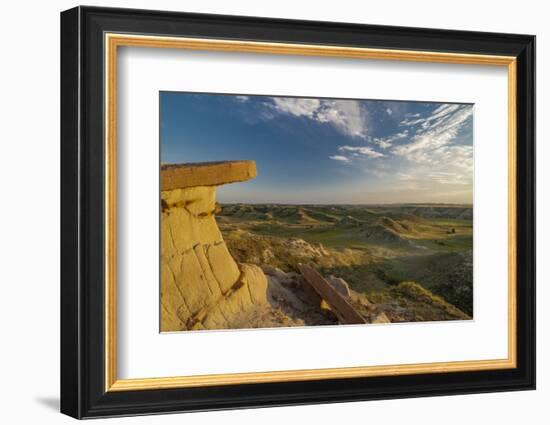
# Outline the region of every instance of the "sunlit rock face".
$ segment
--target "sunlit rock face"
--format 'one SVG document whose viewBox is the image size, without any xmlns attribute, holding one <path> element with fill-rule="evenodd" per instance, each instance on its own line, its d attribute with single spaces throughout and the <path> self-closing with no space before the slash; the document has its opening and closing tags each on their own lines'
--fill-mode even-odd
<svg viewBox="0 0 550 425">
<path fill-rule="evenodd" d="M 267 278 L 259 267 L 235 262 L 228 250 L 215 220 L 216 208 L 216 186 L 255 177 L 255 164 L 249 160 L 231 163 L 194 164 L 187 166 L 169 166 L 169 179 L 163 179 L 163 189 L 161 195 L 161 331 L 170 331 L 230 328 L 252 309 L 267 306 Z M 210 185 L 197 185 L 203 180 Z"/>
</svg>

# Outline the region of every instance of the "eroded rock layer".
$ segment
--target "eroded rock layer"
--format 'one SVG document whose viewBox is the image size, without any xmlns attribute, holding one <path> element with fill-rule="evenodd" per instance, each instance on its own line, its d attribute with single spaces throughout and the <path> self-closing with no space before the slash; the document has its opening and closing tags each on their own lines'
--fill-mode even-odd
<svg viewBox="0 0 550 425">
<path fill-rule="evenodd" d="M 215 220 L 216 204 L 215 199 L 216 189 L 213 185 L 161 191 L 162 216 L 161 225 L 161 331 L 230 328 L 239 317 L 255 306 L 266 306 L 267 280 L 261 269 L 255 265 L 237 264 L 231 256 L 223 239 Z"/>
</svg>

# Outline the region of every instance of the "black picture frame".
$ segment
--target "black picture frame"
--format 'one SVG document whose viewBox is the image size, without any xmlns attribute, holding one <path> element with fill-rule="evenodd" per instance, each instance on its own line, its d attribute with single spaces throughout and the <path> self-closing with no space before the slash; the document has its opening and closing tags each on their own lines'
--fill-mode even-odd
<svg viewBox="0 0 550 425">
<path fill-rule="evenodd" d="M 321 403 L 535 389 L 535 36 L 526 35 L 443 30 L 260 18 L 90 7 L 77 7 L 61 13 L 61 412 L 76 418 L 81 418 Z M 517 58 L 517 366 L 512 369 L 339 379 L 131 391 L 105 392 L 104 296 L 104 180 L 105 172 L 104 155 L 104 36 L 105 32 L 130 33 L 305 44 L 513 56 Z"/>
</svg>

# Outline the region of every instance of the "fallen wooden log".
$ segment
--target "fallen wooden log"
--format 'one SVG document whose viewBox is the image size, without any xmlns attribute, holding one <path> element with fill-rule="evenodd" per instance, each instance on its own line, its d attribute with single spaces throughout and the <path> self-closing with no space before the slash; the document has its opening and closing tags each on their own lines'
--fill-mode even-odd
<svg viewBox="0 0 550 425">
<path fill-rule="evenodd" d="M 364 317 L 360 315 L 348 301 L 326 280 L 314 268 L 300 264 L 299 268 L 306 281 L 310 284 L 323 300 L 327 302 L 339 320 L 343 324 L 366 324 L 367 322 Z"/>
</svg>

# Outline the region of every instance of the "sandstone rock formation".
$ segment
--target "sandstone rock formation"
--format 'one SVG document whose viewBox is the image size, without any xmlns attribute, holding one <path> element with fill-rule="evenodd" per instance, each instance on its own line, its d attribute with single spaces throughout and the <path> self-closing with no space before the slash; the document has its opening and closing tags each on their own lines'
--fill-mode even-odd
<svg viewBox="0 0 550 425">
<path fill-rule="evenodd" d="M 265 306 L 267 302 L 267 278 L 258 266 L 246 264 L 237 264 L 229 253 L 215 220 L 216 204 L 216 186 L 255 177 L 256 171 L 254 161 L 234 161 L 230 162 L 162 166 L 161 197 L 162 216 L 161 225 L 161 331 L 172 331 L 196 329 L 216 329 L 232 327 L 232 323 L 255 306 Z"/>
</svg>

